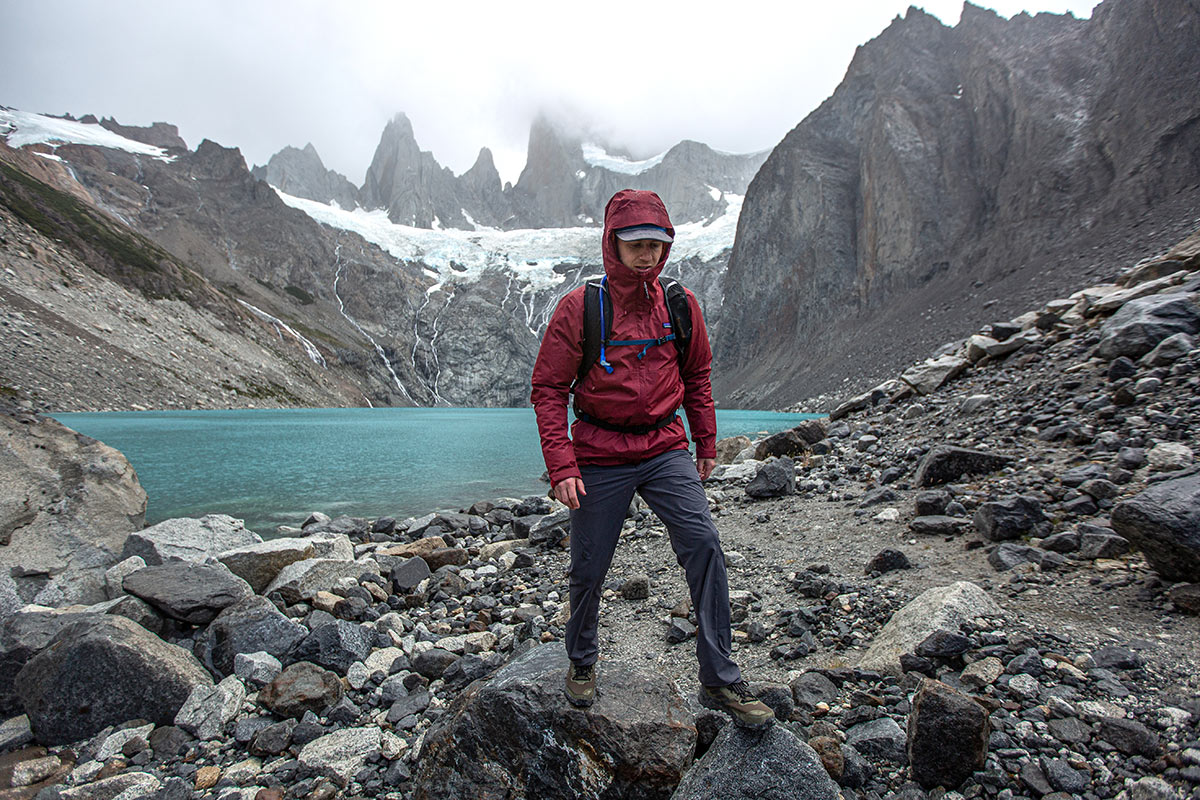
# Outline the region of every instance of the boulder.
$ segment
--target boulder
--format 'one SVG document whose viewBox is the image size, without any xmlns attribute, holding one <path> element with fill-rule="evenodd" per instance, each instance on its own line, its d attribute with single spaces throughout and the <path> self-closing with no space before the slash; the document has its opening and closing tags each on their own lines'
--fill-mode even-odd
<svg viewBox="0 0 1200 800">
<path fill-rule="evenodd" d="M 447 546 L 445 540 L 440 536 L 423 537 L 413 542 L 383 548 L 378 551 L 379 555 L 407 558 L 418 556 L 422 557 Z"/>
<path fill-rule="evenodd" d="M 262 652 L 282 660 L 310 633 L 304 626 L 284 615 L 266 598 L 253 594 L 225 608 L 197 638 L 195 652 L 208 669 L 218 676 L 233 674 L 237 655 Z"/>
<path fill-rule="evenodd" d="M 484 680 L 473 683 L 427 733 L 414 780 L 414 800 L 491 796 L 596 798 L 605 797 L 668 798 L 691 761 L 696 738 L 694 722 L 672 681 L 659 674 L 644 673 L 618 661 L 603 661 L 599 675 L 599 695 L 594 705 L 585 711 L 567 704 L 561 687 L 568 663 L 562 643 L 549 643 L 527 651 Z"/>
<path fill-rule="evenodd" d="M 373 726 L 343 729 L 313 740 L 304 745 L 297 757 L 298 761 L 311 772 L 331 779 L 344 788 L 369 759 L 377 758 L 381 750 L 381 732 L 379 726 Z"/>
<path fill-rule="evenodd" d="M 974 772 L 983 768 L 987 754 L 989 731 L 988 712 L 972 698 L 939 681 L 925 678 L 913 699 L 907 725 L 907 754 L 913 778 L 927 789 L 940 785 L 948 789 L 955 789 Z"/>
<path fill-rule="evenodd" d="M 1152 568 L 1165 578 L 1175 581 L 1200 582 L 1200 473 L 1159 482 L 1116 506 L 1112 514 L 1113 530 L 1143 552 Z"/>
<path fill-rule="evenodd" d="M 246 688 L 239 678 L 231 675 L 215 686 L 197 686 L 187 698 L 174 719 L 174 725 L 199 739 L 207 741 L 221 737 L 227 724 L 237 715 L 246 696 Z"/>
<path fill-rule="evenodd" d="M 353 662 L 364 660 L 370 653 L 374 642 L 374 630 L 346 620 L 337 619 L 315 628 L 295 646 L 289 655 L 290 661 L 308 661 L 334 671 L 343 676 Z"/>
<path fill-rule="evenodd" d="M 256 593 L 262 593 L 283 568 L 298 561 L 318 557 L 313 540 L 301 538 L 279 538 L 228 550 L 218 554 L 217 560 L 224 565 L 234 574 L 246 581 Z"/>
<path fill-rule="evenodd" d="M 310 662 L 298 662 L 287 667 L 257 693 L 257 700 L 264 708 L 280 717 L 300 719 L 308 710 L 319 716 L 342 699 L 344 693 L 343 684 L 336 674 Z"/>
<path fill-rule="evenodd" d="M 1040 503 L 1032 497 L 1014 495 L 1000 500 L 981 504 L 974 515 L 973 521 L 976 529 L 985 540 L 996 542 L 1008 541 L 1028 536 L 1044 537 L 1050 533 L 1052 523 L 1044 516 Z"/>
<path fill-rule="evenodd" d="M 190 652 L 162 640 L 123 617 L 105 616 L 73 623 L 62 630 L 46 649 L 30 660 L 16 677 L 16 688 L 24 702 L 35 737 L 42 744 L 64 744 L 92 736 L 103 728 L 140 718 L 161 725 L 170 725 L 186 699 L 197 686 L 212 686 L 212 679 Z"/>
<path fill-rule="evenodd" d="M 46 647 L 62 629 L 71 624 L 86 618 L 79 614 L 37 610 L 17 612 L 0 623 L 0 717 L 7 719 L 23 713 L 21 699 L 15 691 L 14 684 L 17 675 L 27 662 Z"/>
<path fill-rule="evenodd" d="M 755 447 L 753 458 L 757 460 L 765 460 L 770 457 L 797 456 L 804 454 L 809 448 L 809 443 L 797 432 L 793 430 L 789 430 L 771 435 L 760 441 Z"/>
<path fill-rule="evenodd" d="M 161 797 L 160 791 L 163 787 L 162 781 L 149 772 L 126 772 L 80 785 L 58 789 L 53 796 L 56 800 L 118 800 L 128 800 Z"/>
<path fill-rule="evenodd" d="M 716 460 L 718 465 L 725 465 L 733 463 L 734 458 L 751 445 L 751 441 L 747 436 L 738 436 L 725 438 L 720 440 L 716 443 Z"/>
<path fill-rule="evenodd" d="M 1183 333 L 1190 335 L 1200 334 L 1200 307 L 1193 293 L 1171 293 L 1144 297 L 1126 302 L 1101 328 L 1101 339 L 1097 352 L 1100 357 L 1111 360 L 1121 356 L 1137 359 L 1153 350 L 1161 342 L 1174 334 Z"/>
<path fill-rule="evenodd" d="M 999 470 L 1013 461 L 1012 457 L 948 445 L 936 445 L 925 455 L 918 466 L 914 479 L 914 485 L 919 487 L 939 485 L 951 482 L 969 474 L 985 474 Z"/>
<path fill-rule="evenodd" d="M 949 537 L 957 536 L 967 532 L 970 527 L 970 522 L 964 518 L 939 515 L 913 517 L 908 526 L 914 533 L 923 535 Z"/>
<path fill-rule="evenodd" d="M 1142 363 L 1150 367 L 1167 367 L 1187 355 L 1197 347 L 1192 337 L 1185 333 L 1178 333 L 1164 339 L 1150 352 L 1142 357 Z"/>
<path fill-rule="evenodd" d="M 1194 454 L 1191 448 L 1184 444 L 1176 442 L 1162 442 L 1152 447 L 1146 455 L 1146 459 L 1151 470 L 1155 472 L 1167 472 L 1186 468 L 1193 462 Z"/>
<path fill-rule="evenodd" d="M 122 454 L 100 442 L 73 431 L 52 419 L 0 411 L 0 573 L 10 582 L 10 600 L 0 602 L 0 618 L 27 603 L 50 605 L 99 602 L 105 599 L 105 571 L 120 559 L 128 536 L 143 526 L 147 498 L 131 465 Z"/>
<path fill-rule="evenodd" d="M 393 590 L 397 594 L 408 594 L 415 590 L 421 582 L 432 575 L 429 565 L 422 557 L 414 556 L 399 561 L 391 567 L 390 574 Z M 481 551 L 481 560 L 483 556 Z"/>
<path fill-rule="evenodd" d="M 988 562 L 996 571 L 1007 571 L 1025 563 L 1037 564 L 1044 570 L 1050 570 L 1065 564 L 1065 559 L 1059 553 L 1035 547 L 1008 542 L 1004 542 L 995 547 L 988 555 Z"/>
<path fill-rule="evenodd" d="M 122 584 L 126 592 L 143 600 L 168 617 L 194 625 L 208 624 L 225 608 L 253 594 L 249 585 L 220 564 L 200 564 L 183 561 L 171 561 L 157 566 L 149 566 L 125 576 Z"/>
<path fill-rule="evenodd" d="M 785 456 L 764 462 L 745 489 L 747 495 L 754 498 L 768 498 L 794 494 L 796 485 L 795 472 L 795 466 L 792 459 Z"/>
<path fill-rule="evenodd" d="M 882 760 L 897 764 L 904 764 L 907 759 L 905 734 L 896 721 L 887 715 L 851 726 L 846 732 L 846 744 L 869 758 Z"/>
<path fill-rule="evenodd" d="M 531 525 L 528 532 L 528 538 L 531 546 L 558 543 L 570 534 L 570 510 L 562 506 L 556 511 L 542 517 Z"/>
<path fill-rule="evenodd" d="M 969 582 L 961 581 L 950 585 L 929 589 L 897 611 L 872 641 L 859 663 L 859 668 L 895 674 L 901 671 L 899 659 L 902 654 L 914 652 L 916 646 L 932 633 L 940 629 L 958 631 L 963 623 L 978 617 L 1002 617 L 1005 613 L 983 590 Z"/>
<path fill-rule="evenodd" d="M 328 591 L 344 578 L 350 578 L 356 581 L 365 573 L 379 573 L 379 564 L 373 560 L 365 559 L 354 561 L 334 559 L 308 559 L 290 564 L 282 569 L 266 589 L 264 594 L 279 593 L 285 603 L 292 604 L 309 601 L 322 591 Z"/>
<path fill-rule="evenodd" d="M 692 765 L 671 796 L 671 800 L 839 800 L 839 789 L 827 772 L 815 750 L 782 725 L 775 725 L 763 731 L 752 731 L 726 724 L 702 757 Z"/>
<path fill-rule="evenodd" d="M 928 395 L 950 380 L 960 375 L 969 367 L 970 363 L 967 359 L 952 355 L 947 355 L 937 358 L 929 359 L 906 370 L 899 376 L 900 380 L 909 385 L 919 395 Z"/>
<path fill-rule="evenodd" d="M 221 514 L 211 514 L 197 519 L 185 518 L 169 519 L 130 535 L 124 544 L 123 557 L 139 556 L 149 565 L 158 565 L 170 560 L 179 560 L 197 563 L 202 563 L 222 552 L 263 542 L 260 536 L 245 528 L 243 521 Z"/>
</svg>

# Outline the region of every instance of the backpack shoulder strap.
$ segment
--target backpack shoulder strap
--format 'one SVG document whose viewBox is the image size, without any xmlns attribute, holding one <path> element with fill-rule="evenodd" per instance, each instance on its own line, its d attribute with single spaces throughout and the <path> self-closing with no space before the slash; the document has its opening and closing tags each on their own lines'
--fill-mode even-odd
<svg viewBox="0 0 1200 800">
<path fill-rule="evenodd" d="M 685 288 L 676 279 L 660 276 L 659 281 L 662 286 L 673 332 L 675 336 L 674 342 L 680 359 L 684 357 L 692 335 L 692 327 L 691 312 Z"/>
<path fill-rule="evenodd" d="M 583 382 L 587 373 L 600 357 L 602 341 L 606 342 L 611 337 L 612 305 L 608 292 L 602 292 L 602 280 L 592 280 L 585 283 L 583 325 L 583 341 L 582 356 L 573 388 Z M 602 316 L 604 324 L 601 331 L 601 320 Z M 602 311 L 601 298 L 603 302 L 603 316 Z"/>
</svg>

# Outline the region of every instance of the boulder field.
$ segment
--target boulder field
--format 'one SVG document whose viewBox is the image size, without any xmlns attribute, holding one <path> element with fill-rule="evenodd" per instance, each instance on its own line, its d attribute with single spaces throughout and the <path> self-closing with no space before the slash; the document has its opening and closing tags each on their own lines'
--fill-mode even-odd
<svg viewBox="0 0 1200 800">
<path fill-rule="evenodd" d="M 1194 344 L 1199 265 L 1194 256 L 1143 263 L 1112 286 L 1093 287 L 987 329 L 784 435 L 724 444 L 724 462 L 706 487 L 729 565 L 735 659 L 780 719 L 768 732 L 745 732 L 696 702 L 694 625 L 683 580 L 661 523 L 638 499 L 631 505 L 601 608 L 599 701 L 588 711 L 572 708 L 561 693 L 569 515 L 545 497 L 492 500 L 407 520 L 311 517 L 270 543 L 220 515 L 126 532 L 95 583 L 100 599 L 71 603 L 24 597 L 0 622 L 1 779 L 5 796 L 53 798 L 626 798 L 1067 799 L 1200 798 L 1200 610 L 1196 431 L 1200 425 L 1200 350 Z"/>
</svg>

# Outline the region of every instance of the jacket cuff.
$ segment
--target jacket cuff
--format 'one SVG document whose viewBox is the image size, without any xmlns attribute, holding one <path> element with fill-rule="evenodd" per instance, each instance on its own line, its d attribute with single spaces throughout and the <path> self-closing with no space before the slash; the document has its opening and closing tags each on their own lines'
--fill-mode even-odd
<svg viewBox="0 0 1200 800">
<path fill-rule="evenodd" d="M 576 465 L 561 468 L 550 475 L 551 489 L 563 481 L 573 477 L 581 479 L 581 474 Z"/>
</svg>

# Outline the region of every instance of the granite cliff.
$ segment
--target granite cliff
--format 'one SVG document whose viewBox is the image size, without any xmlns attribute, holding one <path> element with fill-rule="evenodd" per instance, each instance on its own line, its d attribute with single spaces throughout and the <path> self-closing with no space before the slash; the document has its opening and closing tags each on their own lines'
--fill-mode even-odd
<svg viewBox="0 0 1200 800">
<path fill-rule="evenodd" d="M 945 341 L 1087 280 L 1111 277 L 1134 253 L 1170 243 L 1191 226 L 1200 196 L 1200 63 L 1200 8 L 1186 0 L 1106 0 L 1088 21 L 1046 14 L 1005 19 L 967 3 L 959 25 L 950 28 L 915 8 L 857 51 L 839 88 L 776 146 L 748 190 L 725 282 L 721 324 L 715 333 L 716 393 L 730 405 L 767 406 L 859 388 Z"/>
</svg>

